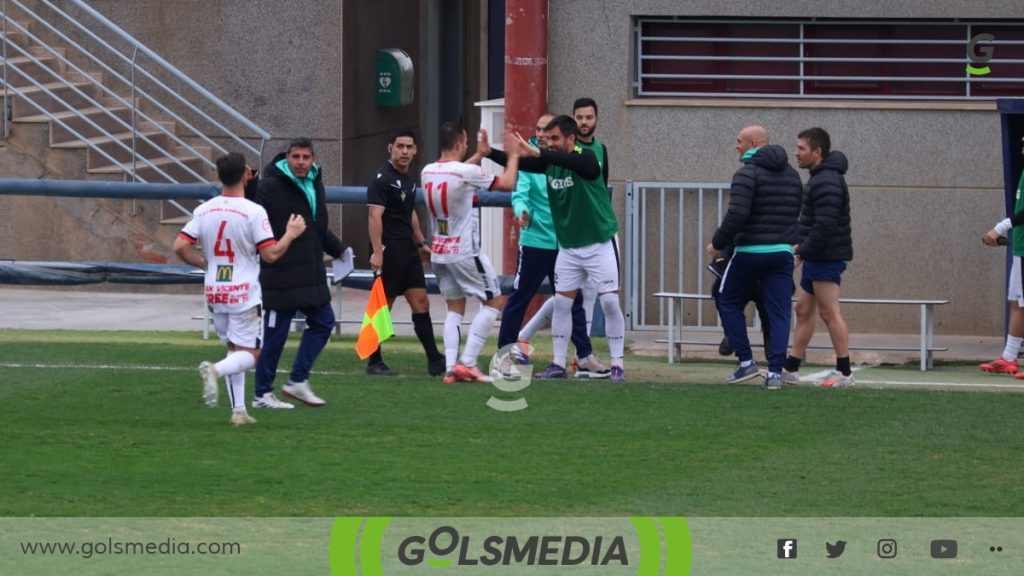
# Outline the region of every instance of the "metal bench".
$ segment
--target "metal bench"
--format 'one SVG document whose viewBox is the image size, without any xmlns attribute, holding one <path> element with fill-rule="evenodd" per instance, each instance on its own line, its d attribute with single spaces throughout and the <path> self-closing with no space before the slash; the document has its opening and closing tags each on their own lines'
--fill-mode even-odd
<svg viewBox="0 0 1024 576">
<path fill-rule="evenodd" d="M 916 347 L 864 346 L 850 347 L 853 350 L 894 351 L 915 351 L 919 353 L 921 371 L 926 371 L 933 367 L 933 352 L 948 351 L 948 347 L 938 347 L 934 345 L 934 306 L 949 304 L 950 300 L 926 299 L 884 299 L 862 298 L 840 298 L 839 303 L 844 304 L 918 306 L 920 311 L 920 344 Z M 676 349 L 683 344 L 698 345 L 711 345 L 707 342 L 687 341 L 681 340 L 682 326 L 676 326 L 677 308 L 679 319 L 683 317 L 682 304 L 689 300 L 702 301 L 711 300 L 712 296 L 705 294 L 665 292 L 658 292 L 653 295 L 668 301 L 668 359 L 669 363 L 675 363 Z"/>
</svg>

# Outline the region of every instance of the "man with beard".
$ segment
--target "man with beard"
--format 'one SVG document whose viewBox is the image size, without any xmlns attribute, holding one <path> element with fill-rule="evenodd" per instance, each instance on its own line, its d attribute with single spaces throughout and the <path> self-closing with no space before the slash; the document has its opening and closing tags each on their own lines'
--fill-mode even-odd
<svg viewBox="0 0 1024 576">
<path fill-rule="evenodd" d="M 545 130 L 549 148 L 541 150 L 519 137 L 512 143 L 523 157 L 519 167 L 525 171 L 545 174 L 547 178 L 549 203 L 559 248 L 555 269 L 556 292 L 552 322 L 553 363 L 534 377 L 541 378 L 567 378 L 566 364 L 568 345 L 572 329 L 571 311 L 573 300 L 586 281 L 590 280 L 598 286 L 598 299 L 608 321 L 608 342 L 612 366 L 609 379 L 616 382 L 624 382 L 624 341 L 625 323 L 619 299 L 619 264 L 617 240 L 618 225 L 601 174 L 601 168 L 593 153 L 575 144 L 578 131 L 575 119 L 565 115 L 554 118 Z M 487 158 L 504 165 L 508 159 L 505 152 L 492 149 Z"/>
<path fill-rule="evenodd" d="M 782 377 L 782 382 L 794 384 L 799 380 L 798 370 L 814 331 L 816 310 L 821 317 L 829 333 L 836 355 L 836 369 L 815 385 L 831 388 L 847 387 L 855 385 L 849 358 L 848 329 L 839 304 L 841 275 L 853 256 L 849 192 L 844 176 L 849 163 L 842 152 L 831 149 L 830 135 L 824 130 L 816 127 L 799 132 L 795 156 L 799 167 L 810 171 L 810 177 L 805 188 L 804 200 L 800 218 L 800 243 L 796 250 L 796 262 L 798 266 L 802 263 L 802 274 L 799 293 L 795 310 L 797 317 L 792 346 Z"/>
<path fill-rule="evenodd" d="M 578 135 L 577 144 L 582 148 L 593 152 L 601 168 L 601 181 L 607 189 L 609 175 L 608 150 L 604 143 L 595 136 L 599 120 L 597 103 L 594 99 L 587 97 L 576 99 L 573 105 L 573 117 L 577 124 Z M 588 318 L 587 332 L 589 336 L 592 329 L 592 324 L 596 323 L 598 327 L 592 331 L 598 335 L 604 335 L 604 318 L 602 309 L 594 306 L 597 295 L 597 288 L 591 281 L 582 287 L 583 306 Z M 573 360 L 575 369 L 577 361 Z"/>
<path fill-rule="evenodd" d="M 499 349 L 519 341 L 514 359 L 520 363 L 528 363 L 530 350 L 527 333 L 520 330 L 529 304 L 546 277 L 554 289 L 555 263 L 559 251 L 548 196 L 546 175 L 521 172 L 512 199 L 513 210 L 521 229 L 518 263 L 513 289 L 506 302 L 502 315 L 498 339 Z M 572 338 L 577 354 L 575 378 L 609 378 L 610 372 L 593 353 L 588 333 L 582 295 L 574 299 L 572 311 L 573 326 Z M 537 119 L 535 139 L 531 140 L 540 149 L 547 148 L 545 131 L 554 116 L 548 112 Z M 548 299 L 544 305 L 549 311 L 553 306 L 554 299 Z"/>
</svg>

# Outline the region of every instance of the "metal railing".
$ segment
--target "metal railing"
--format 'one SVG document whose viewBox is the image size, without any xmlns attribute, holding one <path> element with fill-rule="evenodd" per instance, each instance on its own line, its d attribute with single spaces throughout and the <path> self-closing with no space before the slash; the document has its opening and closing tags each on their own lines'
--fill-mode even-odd
<svg viewBox="0 0 1024 576">
<path fill-rule="evenodd" d="M 676 183 L 627 181 L 625 188 L 626 197 L 625 216 L 625 293 L 627 330 L 659 330 L 667 326 L 668 303 L 651 295 L 657 292 L 685 292 L 709 295 L 713 277 L 706 269 L 708 261 L 704 248 L 724 216 L 730 188 L 729 183 Z M 676 322 L 688 329 L 720 330 L 717 314 L 710 302 L 691 301 L 685 304 L 684 317 Z"/>
<path fill-rule="evenodd" d="M 1003 20 L 970 22 L 947 20 L 830 20 L 686 19 L 638 18 L 635 24 L 635 89 L 638 96 L 793 98 L 838 98 L 957 100 L 1024 95 L 1024 20 Z M 971 73 L 971 63 L 982 57 L 989 68 L 980 75 Z"/>
<path fill-rule="evenodd" d="M 15 110 L 27 106 L 30 113 L 16 116 L 46 118 L 114 166 L 120 168 L 131 181 L 201 182 L 208 180 L 214 166 L 213 157 L 236 148 L 258 157 L 261 166 L 263 149 L 272 136 L 81 0 L 34 0 L 2 0 L 4 136 L 8 138 Z M 183 214 L 191 212 L 173 200 L 168 201 Z M 152 174 L 140 174 L 140 168 L 147 168 Z"/>
</svg>

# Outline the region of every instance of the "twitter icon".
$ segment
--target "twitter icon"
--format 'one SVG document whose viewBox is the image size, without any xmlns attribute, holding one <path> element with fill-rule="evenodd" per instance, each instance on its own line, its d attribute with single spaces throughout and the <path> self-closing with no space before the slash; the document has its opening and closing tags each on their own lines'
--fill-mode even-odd
<svg viewBox="0 0 1024 576">
<path fill-rule="evenodd" d="M 826 541 L 826 546 L 827 558 L 832 559 L 838 558 L 844 553 L 846 546 L 847 542 L 843 540 L 839 540 L 834 544 Z"/>
</svg>

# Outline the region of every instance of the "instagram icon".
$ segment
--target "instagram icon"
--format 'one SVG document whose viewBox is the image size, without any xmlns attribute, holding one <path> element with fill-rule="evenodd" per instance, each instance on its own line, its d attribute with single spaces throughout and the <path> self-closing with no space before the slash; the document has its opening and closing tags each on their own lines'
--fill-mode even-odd
<svg viewBox="0 0 1024 576">
<path fill-rule="evenodd" d="M 886 559 L 891 559 L 897 557 L 897 542 L 892 539 L 880 539 L 877 543 L 877 554 L 879 558 Z"/>
</svg>

